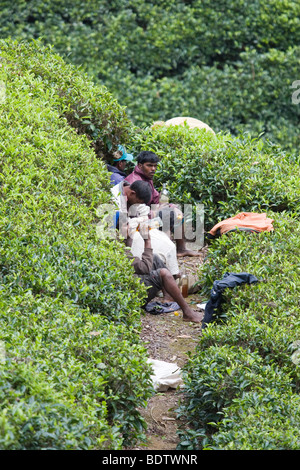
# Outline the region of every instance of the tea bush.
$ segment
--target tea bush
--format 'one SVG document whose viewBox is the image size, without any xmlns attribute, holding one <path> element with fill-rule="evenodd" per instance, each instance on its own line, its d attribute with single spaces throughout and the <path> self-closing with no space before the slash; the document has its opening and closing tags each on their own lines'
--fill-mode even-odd
<svg viewBox="0 0 300 470">
<path fill-rule="evenodd" d="M 98 314 L 91 314 L 88 309 L 82 309 L 70 301 L 62 302 L 59 298 L 36 297 L 29 291 L 22 295 L 12 295 L 10 288 L 7 293 L 2 290 L 1 313 L 1 340 L 5 346 L 7 367 L 14 367 L 14 364 L 22 364 L 35 374 L 35 381 L 41 386 L 32 391 L 30 387 L 21 390 L 19 396 L 22 403 L 22 390 L 30 403 L 34 401 L 34 410 L 37 415 L 39 400 L 43 408 L 43 383 L 49 388 L 49 402 L 60 399 L 53 403 L 61 403 L 62 408 L 68 406 L 71 423 L 79 413 L 85 425 L 85 429 L 78 433 L 78 441 L 83 440 L 86 446 L 102 448 L 120 446 L 123 439 L 141 435 L 143 430 L 143 421 L 136 410 L 137 404 L 143 405 L 148 392 L 139 389 L 139 384 L 147 386 L 149 373 L 144 363 L 145 350 L 139 344 L 137 332 L 124 325 L 116 325 Z M 27 415 L 33 413 L 23 403 L 25 417 L 22 425 L 27 425 Z M 34 444 L 28 441 L 29 445 L 43 446 L 43 433 L 41 439 Z M 65 443 L 53 440 L 52 446 L 63 447 Z M 13 400 L 6 412 L 7 417 L 9 410 L 12 414 L 15 404 Z M 9 444 L 18 448 L 20 441 Z M 59 407 L 56 417 L 59 421 Z M 3 368 L 4 377 L 7 369 Z"/>
<path fill-rule="evenodd" d="M 83 71 L 72 66 L 67 65 L 59 55 L 54 53 L 53 48 L 48 44 L 46 48 L 40 40 L 28 42 L 9 41 L 1 40 L 0 44 L 1 54 L 1 63 L 10 63 L 9 70 L 10 78 L 15 85 L 24 87 L 26 82 L 29 89 L 30 96 L 32 100 L 37 97 L 46 101 L 51 97 L 51 107 L 57 111 L 60 117 L 64 117 L 79 135 L 83 134 L 88 137 L 97 155 L 102 157 L 115 150 L 119 143 L 125 143 L 132 131 L 132 123 L 128 118 L 124 107 L 120 106 L 105 86 L 100 85 L 96 86 Z M 37 118 L 43 114 L 40 107 Z M 36 135 L 35 140 L 39 140 L 41 132 Z"/>
<path fill-rule="evenodd" d="M 95 87 L 80 73 L 38 42 L 29 44 L 2 40 L 0 76 L 1 89 L 0 122 L 0 340 L 5 352 L 0 364 L 0 420 L 0 448 L 5 449 L 89 449 L 122 448 L 128 441 L 132 443 L 144 435 L 144 421 L 138 410 L 153 392 L 146 351 L 139 343 L 141 304 L 145 296 L 145 289 L 136 278 L 122 243 L 115 239 L 98 239 L 96 228 L 101 219 L 96 210 L 100 205 L 111 201 L 109 176 L 104 163 L 96 154 L 97 148 L 108 153 L 130 129 L 131 125 L 121 108 L 106 89 Z M 91 122 L 96 132 L 91 134 Z"/>
<path fill-rule="evenodd" d="M 195 355 L 190 358 L 185 370 L 185 378 L 187 399 L 185 412 L 190 414 L 195 433 L 182 435 L 182 448 L 229 449 L 299 449 L 299 405 L 300 373 L 298 355 L 300 331 L 299 311 L 300 267 L 299 261 L 300 247 L 299 243 L 300 221 L 294 216 L 267 212 L 274 220 L 274 232 L 255 234 L 240 232 L 231 232 L 213 241 L 209 250 L 207 261 L 199 273 L 203 286 L 203 295 L 209 295 L 213 280 L 222 278 L 225 272 L 250 272 L 260 279 L 256 285 L 246 285 L 224 290 L 222 306 L 215 314 L 214 321 L 204 330 Z"/>
<path fill-rule="evenodd" d="M 299 158 L 287 154 L 278 146 L 257 139 L 253 139 L 245 134 L 238 138 L 225 134 L 214 135 L 203 130 L 195 129 L 190 129 L 186 126 L 173 126 L 168 128 L 164 126 L 153 129 L 149 128 L 137 133 L 131 148 L 136 153 L 142 150 L 151 150 L 157 153 L 162 159 L 154 178 L 154 182 L 157 187 L 161 187 L 163 182 L 167 182 L 171 200 L 180 204 L 204 204 L 205 228 L 210 229 L 220 220 L 230 217 L 242 211 L 253 212 L 263 211 L 267 209 L 279 212 L 286 210 L 300 214 L 300 184 L 298 176 Z"/>
<path fill-rule="evenodd" d="M 209 449 L 238 450 L 299 450 L 299 395 L 296 395 L 291 392 L 283 392 L 272 389 L 266 389 L 264 392 L 254 391 L 244 394 L 242 399 L 233 400 L 232 404 L 226 409 L 224 418 L 222 422 L 222 432 L 213 436 L 213 443 Z M 237 414 L 239 417 L 239 426 L 236 425 L 236 420 Z"/>
<path fill-rule="evenodd" d="M 111 434 L 111 438 L 115 445 L 119 445 L 116 435 L 110 431 L 108 426 L 103 426 L 104 420 L 99 419 L 99 423 L 90 421 L 87 416 L 77 411 L 72 404 L 64 397 L 53 390 L 46 375 L 35 369 L 31 364 L 11 362 L 6 368 L 1 370 L 1 401 L 3 410 L 0 420 L 0 449 L 15 450 L 52 450 L 89 449 L 94 439 L 92 435 L 100 430 L 102 435 Z"/>
<path fill-rule="evenodd" d="M 298 0 L 256 0 L 246 3 L 239 0 L 223 0 L 217 3 L 210 0 L 176 0 L 146 2 L 139 0 L 113 0 L 65 1 L 63 7 L 59 1 L 23 0 L 10 1 L 1 0 L 0 38 L 14 37 L 20 40 L 41 38 L 44 44 L 50 44 L 67 61 L 81 67 L 98 83 L 106 85 L 122 105 L 127 107 L 128 114 L 137 125 L 145 126 L 156 120 L 165 120 L 177 116 L 191 116 L 206 122 L 216 131 L 228 131 L 235 134 L 241 129 L 250 131 L 255 136 L 264 131 L 267 138 L 292 151 L 299 150 L 298 126 L 300 109 L 298 103 L 292 103 L 292 84 L 299 79 L 299 27 L 300 9 Z"/>
<path fill-rule="evenodd" d="M 241 286 L 223 291 L 221 307 L 215 313 L 214 322 L 204 330 L 195 354 L 191 355 L 184 372 L 186 402 L 179 408 L 179 414 L 189 418 L 190 430 L 179 430 L 181 440 L 178 449 L 282 449 L 299 449 L 299 413 L 289 416 L 296 408 L 299 400 L 300 380 L 298 360 L 300 328 L 299 315 L 300 266 L 299 223 L 299 157 L 284 153 L 280 147 L 243 135 L 238 138 L 223 134 L 214 135 L 202 130 L 190 130 L 187 126 L 163 127 L 141 130 L 132 144 L 133 151 L 152 150 L 162 158 L 153 182 L 158 187 L 167 182 L 172 202 L 204 205 L 206 232 L 217 223 L 242 211 L 267 213 L 274 221 L 274 231 L 258 233 L 232 232 L 209 241 L 207 258 L 199 270 L 199 283 L 203 297 L 208 299 L 214 282 L 228 272 L 248 272 L 260 279 L 257 284 Z M 257 403 L 252 415 L 247 416 L 247 407 L 254 398 Z M 253 434 L 254 420 L 257 419 L 257 438 Z M 266 422 L 266 442 L 262 441 Z M 277 407 L 276 398 L 281 395 Z"/>
</svg>

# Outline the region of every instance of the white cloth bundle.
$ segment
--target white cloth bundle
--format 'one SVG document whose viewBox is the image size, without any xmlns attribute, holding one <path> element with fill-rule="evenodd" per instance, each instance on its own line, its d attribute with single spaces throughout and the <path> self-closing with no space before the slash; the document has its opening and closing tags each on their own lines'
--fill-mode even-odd
<svg viewBox="0 0 300 470">
<path fill-rule="evenodd" d="M 181 370 L 176 363 L 166 363 L 168 362 L 152 359 L 148 359 L 147 362 L 151 365 L 153 370 L 153 374 L 151 378 L 153 382 L 154 389 L 157 391 L 166 391 L 170 388 L 176 388 L 179 386 L 183 386 L 183 381 L 181 375 Z"/>
</svg>

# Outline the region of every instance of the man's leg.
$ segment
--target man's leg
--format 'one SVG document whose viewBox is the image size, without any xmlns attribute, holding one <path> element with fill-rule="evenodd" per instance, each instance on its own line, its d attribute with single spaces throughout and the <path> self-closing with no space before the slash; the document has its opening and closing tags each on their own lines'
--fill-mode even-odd
<svg viewBox="0 0 300 470">
<path fill-rule="evenodd" d="M 171 233 L 174 233 L 174 239 L 176 244 L 177 252 L 177 257 L 190 256 L 199 256 L 201 253 L 187 249 L 186 244 L 184 230 L 183 219 L 183 215 L 180 209 L 178 208 L 168 206 L 161 209 L 158 214 L 163 222 L 163 230 L 171 239 Z M 176 225 L 179 229 L 176 230 L 176 236 L 174 230 Z"/>
<path fill-rule="evenodd" d="M 147 274 L 138 276 L 147 288 L 148 297 L 146 303 L 150 302 L 157 294 L 161 290 L 165 291 L 172 299 L 174 301 L 179 305 L 183 312 L 183 321 L 189 321 L 199 323 L 202 321 L 203 315 L 193 310 L 187 303 L 183 297 L 177 284 L 173 276 L 167 268 L 163 268 L 154 270 Z"/>
<path fill-rule="evenodd" d="M 185 241 L 183 237 L 182 239 L 176 239 L 177 252 L 177 256 L 179 257 L 190 256 L 200 256 L 200 253 L 198 252 L 187 249 Z"/>
<path fill-rule="evenodd" d="M 181 230 L 179 230 L 179 234 L 176 236 L 174 233 L 175 243 L 176 241 L 177 255 L 178 257 L 191 256 L 198 256 L 200 255 L 199 251 L 195 251 L 191 250 L 186 247 L 186 240 L 184 228 L 184 227 L 183 223 L 181 226 Z M 182 216 L 182 221 L 183 219 L 183 214 Z"/>
<path fill-rule="evenodd" d="M 153 260 L 152 269 L 154 271 L 159 270 L 163 268 L 167 269 L 165 264 L 158 255 L 154 254 L 153 256 Z M 174 301 L 174 300 L 162 285 L 161 289 L 163 293 L 163 300 L 167 302 Z M 181 277 L 181 274 L 179 273 L 175 275 L 173 275 L 174 280 L 175 279 L 177 279 Z"/>
<path fill-rule="evenodd" d="M 199 323 L 202 321 L 203 315 L 198 312 L 194 311 L 188 304 L 183 297 L 177 284 L 172 275 L 167 269 L 163 268 L 159 270 L 163 289 L 170 295 L 175 302 L 179 305 L 183 312 L 183 320 L 188 321 Z"/>
</svg>

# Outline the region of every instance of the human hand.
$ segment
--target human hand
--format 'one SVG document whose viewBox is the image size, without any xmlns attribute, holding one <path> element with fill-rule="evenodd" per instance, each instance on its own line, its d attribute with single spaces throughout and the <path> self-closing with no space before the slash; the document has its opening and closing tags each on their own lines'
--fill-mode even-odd
<svg viewBox="0 0 300 470">
<path fill-rule="evenodd" d="M 150 211 L 150 207 L 145 204 L 138 204 L 136 208 L 136 213 L 137 217 L 148 217 Z"/>
<path fill-rule="evenodd" d="M 128 234 L 130 238 L 132 238 L 134 234 L 137 230 L 139 226 L 140 222 L 138 219 L 139 218 L 129 218 L 127 226 L 128 230 Z"/>
</svg>

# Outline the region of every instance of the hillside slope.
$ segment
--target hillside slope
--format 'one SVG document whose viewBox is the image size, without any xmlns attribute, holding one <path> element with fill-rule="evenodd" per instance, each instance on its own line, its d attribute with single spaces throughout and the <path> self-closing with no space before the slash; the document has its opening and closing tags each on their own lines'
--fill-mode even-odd
<svg viewBox="0 0 300 470">
<path fill-rule="evenodd" d="M 96 226 L 99 220 L 95 212 L 99 205 L 110 201 L 109 179 L 105 164 L 96 157 L 96 152 L 108 151 L 108 143 L 116 146 L 121 135 L 125 136 L 130 128 L 130 121 L 106 89 L 94 87 L 86 77 L 38 42 L 29 44 L 2 40 L 0 60 L 1 103 L 0 108 L 0 201 L 1 211 L 0 264 L 1 270 L 0 311 L 0 338 L 5 357 L 0 366 L 0 385 L 1 406 L 0 447 L 5 449 L 86 448 L 118 448 L 128 437 L 132 440 L 142 432 L 142 420 L 136 410 L 136 405 L 142 405 L 151 392 L 145 352 L 139 343 L 140 303 L 146 293 L 136 279 L 123 247 L 117 240 L 97 239 Z"/>
</svg>

